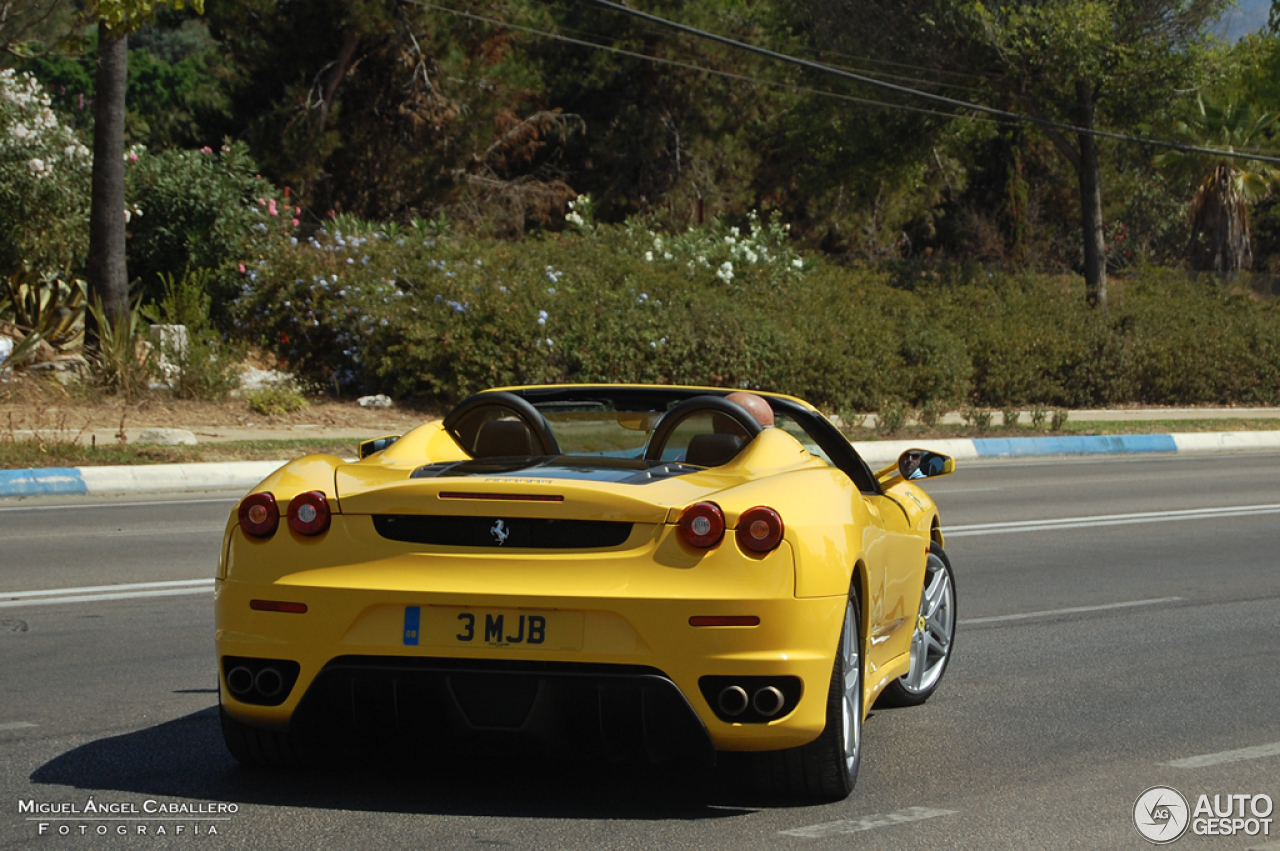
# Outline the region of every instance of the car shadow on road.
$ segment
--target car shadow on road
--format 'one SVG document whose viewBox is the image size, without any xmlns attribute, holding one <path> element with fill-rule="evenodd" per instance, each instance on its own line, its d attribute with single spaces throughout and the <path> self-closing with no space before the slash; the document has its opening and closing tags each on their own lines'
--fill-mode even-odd
<svg viewBox="0 0 1280 851">
<path fill-rule="evenodd" d="M 32 773 L 31 782 L 89 790 L 135 793 L 154 798 L 390 813 L 583 819 L 720 819 L 753 813 L 757 808 L 742 805 L 732 769 L 701 773 L 623 764 L 566 759 L 553 761 L 511 756 L 442 757 L 302 770 L 245 769 L 233 760 L 223 745 L 216 706 L 157 726 L 88 742 L 47 762 Z"/>
</svg>

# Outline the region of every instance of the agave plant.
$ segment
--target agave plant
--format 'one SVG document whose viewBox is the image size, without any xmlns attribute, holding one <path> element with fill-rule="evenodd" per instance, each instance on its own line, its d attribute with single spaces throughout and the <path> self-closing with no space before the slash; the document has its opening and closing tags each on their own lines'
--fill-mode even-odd
<svg viewBox="0 0 1280 851">
<path fill-rule="evenodd" d="M 87 301 L 87 286 L 85 280 L 61 275 L 39 274 L 23 269 L 4 278 L 6 289 L 0 291 L 0 303 L 5 305 L 5 314 L 11 316 L 14 324 L 58 349 L 74 348 L 82 344 L 84 320 Z"/>
<path fill-rule="evenodd" d="M 1173 151 L 1156 157 L 1157 165 L 1192 165 L 1199 173 L 1197 188 L 1189 209 L 1191 222 L 1190 263 L 1192 268 L 1200 271 L 1231 272 L 1250 269 L 1253 261 L 1250 233 L 1249 208 L 1252 203 L 1266 197 L 1280 179 L 1280 170 L 1261 162 L 1242 159 L 1224 159 L 1198 154 Z M 1278 113 L 1256 112 L 1250 104 L 1231 101 L 1220 103 L 1198 96 L 1191 118 L 1176 125 L 1179 135 L 1196 144 L 1232 151 L 1247 151 L 1266 141 L 1265 133 L 1280 117 Z"/>
</svg>

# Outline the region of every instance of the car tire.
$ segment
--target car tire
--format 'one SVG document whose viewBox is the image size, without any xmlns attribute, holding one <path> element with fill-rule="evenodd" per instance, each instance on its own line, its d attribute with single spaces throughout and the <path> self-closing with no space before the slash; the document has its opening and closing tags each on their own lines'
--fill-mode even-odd
<svg viewBox="0 0 1280 851">
<path fill-rule="evenodd" d="M 916 626 L 912 637 L 910 669 L 908 673 L 887 685 L 878 703 L 884 706 L 918 706 L 928 700 L 937 689 L 953 654 L 956 619 L 956 594 L 953 568 L 943 549 L 934 542 L 928 554 Z"/>
<path fill-rule="evenodd" d="M 291 768 L 309 764 L 304 751 L 295 737 L 288 732 L 255 727 L 244 723 L 230 716 L 223 708 L 219 706 L 222 734 L 227 748 L 235 759 L 244 766 L 255 767 Z"/>
<path fill-rule="evenodd" d="M 827 695 L 825 730 L 816 740 L 798 748 L 757 754 L 756 777 L 763 791 L 786 797 L 818 801 L 837 801 L 846 798 L 854 787 L 860 763 L 862 734 L 864 660 L 862 651 L 861 606 L 857 589 L 852 589 L 849 596 Z"/>
</svg>

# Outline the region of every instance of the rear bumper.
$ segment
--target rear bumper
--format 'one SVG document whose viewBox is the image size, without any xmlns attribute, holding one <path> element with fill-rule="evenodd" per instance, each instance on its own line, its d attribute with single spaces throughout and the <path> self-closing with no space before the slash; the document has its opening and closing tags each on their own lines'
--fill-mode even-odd
<svg viewBox="0 0 1280 851">
<path fill-rule="evenodd" d="M 219 581 L 216 587 L 217 644 L 223 707 L 244 723 L 317 734 L 346 729 L 346 738 L 372 748 L 428 743 L 432 740 L 518 737 L 540 742 L 558 741 L 565 731 L 592 730 L 595 742 L 606 753 L 626 752 L 663 760 L 670 750 L 772 750 L 798 746 L 818 737 L 824 726 L 827 691 L 844 609 L 845 598 L 711 599 L 523 596 L 433 593 Z M 465 608 L 481 611 L 544 611 L 581 613 L 581 641 L 571 649 L 535 649 L 528 645 L 416 646 L 405 644 L 405 610 L 418 607 L 423 619 Z M 739 678 L 749 684 L 761 678 L 788 678 L 799 682 L 784 712 L 770 719 L 727 720 L 704 689 L 708 678 Z M 237 698 L 228 686 L 226 657 L 279 660 L 297 665 L 298 674 L 276 706 Z M 692 627 L 691 616 L 758 615 L 759 625 L 751 627 Z M 253 610 L 249 601 L 264 598 L 306 604 L 306 613 Z"/>
</svg>

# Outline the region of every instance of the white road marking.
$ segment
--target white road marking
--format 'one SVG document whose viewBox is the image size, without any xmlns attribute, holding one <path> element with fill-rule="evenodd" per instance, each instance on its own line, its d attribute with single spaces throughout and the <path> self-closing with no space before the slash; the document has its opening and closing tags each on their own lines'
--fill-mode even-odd
<svg viewBox="0 0 1280 851">
<path fill-rule="evenodd" d="M 870 815 L 854 819 L 829 822 L 779 832 L 782 834 L 807 838 L 821 838 L 858 832 L 954 814 L 958 811 L 922 807 L 911 807 L 906 809 L 883 814 Z"/>
<path fill-rule="evenodd" d="M 166 581 L 114 585 L 88 586 L 34 591 L 0 592 L 0 607 L 7 607 L 85 602 L 208 593 L 214 585 L 214 579 Z"/>
<path fill-rule="evenodd" d="M 946 538 L 1095 527 L 1184 520 L 1273 514 L 1280 513 L 1280 504 L 1256 505 L 1095 516 L 1089 516 L 1013 522 L 952 526 L 943 530 Z"/>
<path fill-rule="evenodd" d="M 154 529 L 129 529 L 103 530 L 86 528 L 82 530 L 62 530 L 57 533 L 11 534 L 0 533 L 0 542 L 20 540 L 43 540 L 54 539 L 63 540 L 72 536 L 114 537 L 137 536 L 141 535 L 158 536 L 176 534 L 221 533 L 226 529 L 224 525 L 201 526 Z"/>
<path fill-rule="evenodd" d="M 1181 601 L 1182 597 L 1164 597 L 1151 599 L 1090 606 L 1074 607 L 986 617 L 962 619 L 957 621 L 957 625 L 971 625 L 1004 622 L 1068 614 L 1089 613 L 1124 608 L 1170 603 Z"/>
<path fill-rule="evenodd" d="M 1280 755 L 1280 742 L 1273 743 L 1215 753 L 1194 756 L 1162 763 L 1162 765 L 1178 768 L 1199 768 L 1235 762 L 1276 756 Z"/>
<path fill-rule="evenodd" d="M 168 506 L 212 503 L 236 503 L 238 499 L 224 498 L 189 499 L 172 499 L 137 502 L 90 502 L 70 504 L 27 506 L 0 507 L 0 513 L 9 512 L 34 511 L 80 510 L 91 509 L 138 507 L 164 505 Z"/>
<path fill-rule="evenodd" d="M 0 732 L 38 727 L 39 725 L 33 722 L 19 721 L 17 722 L 10 722 L 0 723 Z"/>
</svg>

